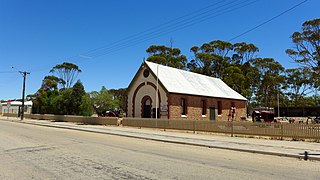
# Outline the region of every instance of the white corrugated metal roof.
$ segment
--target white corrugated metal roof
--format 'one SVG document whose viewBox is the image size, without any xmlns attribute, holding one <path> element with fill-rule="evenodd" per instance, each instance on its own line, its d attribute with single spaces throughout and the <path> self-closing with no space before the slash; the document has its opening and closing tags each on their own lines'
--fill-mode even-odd
<svg viewBox="0 0 320 180">
<path fill-rule="evenodd" d="M 22 102 L 20 101 L 12 101 L 10 102 L 11 106 L 21 106 L 22 104 Z M 25 101 L 24 105 L 28 106 L 32 106 L 33 102 L 32 104 L 32 101 Z M 0 104 L 2 104 L 2 106 L 7 106 L 7 102 L 5 102 Z"/>
<path fill-rule="evenodd" d="M 246 100 L 246 98 L 241 95 L 231 88 L 220 79 L 207 76 L 187 71 L 166 66 L 146 61 L 145 62 L 149 67 L 153 73 L 157 75 L 157 65 L 158 67 L 158 74 L 159 80 L 168 91 L 168 92 L 195 95 L 205 96 L 212 97 L 226 98 L 231 99 Z"/>
</svg>

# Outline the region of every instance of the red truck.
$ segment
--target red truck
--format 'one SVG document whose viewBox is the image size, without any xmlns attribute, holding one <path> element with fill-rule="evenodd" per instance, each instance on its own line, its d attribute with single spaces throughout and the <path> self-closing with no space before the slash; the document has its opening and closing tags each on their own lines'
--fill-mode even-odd
<svg viewBox="0 0 320 180">
<path fill-rule="evenodd" d="M 273 111 L 263 110 L 255 110 L 254 112 L 253 110 L 252 117 L 252 121 L 255 122 L 276 122 L 274 118 L 274 113 Z"/>
</svg>

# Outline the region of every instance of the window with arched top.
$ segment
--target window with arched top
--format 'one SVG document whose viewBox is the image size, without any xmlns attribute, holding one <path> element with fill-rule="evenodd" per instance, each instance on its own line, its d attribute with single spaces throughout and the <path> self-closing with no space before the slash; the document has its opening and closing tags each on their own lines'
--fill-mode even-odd
<svg viewBox="0 0 320 180">
<path fill-rule="evenodd" d="M 148 99 L 145 101 L 145 105 L 151 105 L 151 103 L 150 99 Z"/>
</svg>

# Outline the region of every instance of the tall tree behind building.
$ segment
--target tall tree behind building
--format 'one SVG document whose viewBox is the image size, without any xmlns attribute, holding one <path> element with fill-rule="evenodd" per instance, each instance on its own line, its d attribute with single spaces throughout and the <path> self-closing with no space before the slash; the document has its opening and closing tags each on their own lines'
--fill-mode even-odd
<svg viewBox="0 0 320 180">
<path fill-rule="evenodd" d="M 63 62 L 65 63 L 59 64 L 53 67 L 50 71 L 51 73 L 55 74 L 66 83 L 62 84 L 62 88 L 68 88 L 72 87 L 72 86 L 76 79 L 78 75 L 81 71 L 78 66 L 72 63 L 67 62 Z"/>
<path fill-rule="evenodd" d="M 295 47 L 291 49 L 287 49 L 286 52 L 292 59 L 300 65 L 309 69 L 312 75 L 315 79 L 314 86 L 319 88 L 320 84 L 320 18 L 317 19 L 313 19 L 313 20 L 306 21 L 302 24 L 302 28 L 300 32 L 294 32 L 291 36 L 292 41 Z"/>
<path fill-rule="evenodd" d="M 180 69 L 182 69 L 186 68 L 187 59 L 186 56 L 182 55 L 180 49 L 176 48 L 168 47 L 161 45 L 162 46 L 152 45 L 145 51 L 149 54 L 149 58 L 148 56 L 147 60 L 148 61 L 164 65 Z"/>
</svg>

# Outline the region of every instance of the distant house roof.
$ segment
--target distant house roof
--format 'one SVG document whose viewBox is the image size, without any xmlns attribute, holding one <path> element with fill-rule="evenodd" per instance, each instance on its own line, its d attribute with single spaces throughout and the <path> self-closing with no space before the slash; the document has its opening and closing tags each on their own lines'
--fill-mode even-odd
<svg viewBox="0 0 320 180">
<path fill-rule="evenodd" d="M 157 75 L 157 65 L 158 67 L 158 77 L 160 82 L 168 92 L 173 93 L 185 94 L 212 97 L 224 98 L 242 100 L 247 100 L 247 99 L 231 88 L 220 79 L 207 76 L 187 71 L 166 66 L 146 61 L 144 62 L 154 74 Z"/>
<path fill-rule="evenodd" d="M 21 106 L 22 104 L 22 102 L 20 101 L 12 101 L 10 102 L 11 106 Z M 27 106 L 32 106 L 33 102 L 32 104 L 32 101 L 25 101 L 24 105 Z M 7 102 L 4 102 L 0 104 L 3 106 L 7 106 Z"/>
</svg>

